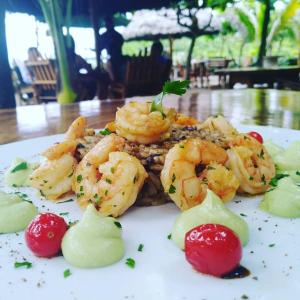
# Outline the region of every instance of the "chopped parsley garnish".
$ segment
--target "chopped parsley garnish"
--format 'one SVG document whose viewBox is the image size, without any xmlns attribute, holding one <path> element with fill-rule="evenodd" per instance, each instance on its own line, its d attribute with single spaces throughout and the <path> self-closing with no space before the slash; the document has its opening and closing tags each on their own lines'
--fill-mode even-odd
<svg viewBox="0 0 300 300">
<path fill-rule="evenodd" d="M 112 183 L 111 179 L 107 178 L 106 177 L 105 181 L 110 184 Z"/>
<path fill-rule="evenodd" d="M 115 170 L 114 167 L 110 167 L 112 168 L 110 169 L 112 174 L 114 174 Z"/>
<path fill-rule="evenodd" d="M 105 190 L 105 196 L 109 195 L 108 194 L 108 190 Z"/>
<path fill-rule="evenodd" d="M 139 244 L 138 249 L 139 252 L 142 252 L 144 247 L 144 245 L 143 244 Z"/>
<path fill-rule="evenodd" d="M 12 184 L 12 187 L 17 188 L 18 186 L 16 184 Z"/>
<path fill-rule="evenodd" d="M 261 178 L 261 180 L 262 180 L 264 185 L 265 185 L 267 184 L 264 173 Z"/>
<path fill-rule="evenodd" d="M 283 178 L 286 177 L 290 176 L 287 174 L 276 174 L 271 180 L 269 183 L 269 185 L 274 186 L 272 187 L 276 187 L 278 185 L 278 181 Z"/>
<path fill-rule="evenodd" d="M 174 194 L 176 192 L 176 188 L 172 183 L 169 188 L 168 194 L 169 193 L 170 194 Z"/>
<path fill-rule="evenodd" d="M 17 268 L 24 267 L 28 269 L 32 267 L 32 263 L 27 261 L 23 261 L 25 262 L 15 262 L 14 267 Z"/>
<path fill-rule="evenodd" d="M 68 199 L 68 200 L 57 202 L 55 203 L 59 204 L 66 203 L 74 201 L 74 199 Z"/>
<path fill-rule="evenodd" d="M 82 143 L 78 143 L 77 145 L 77 149 L 85 148 L 85 147 Z"/>
<path fill-rule="evenodd" d="M 162 117 L 163 119 L 166 117 L 163 111 L 162 101 L 165 95 L 169 94 L 182 95 L 185 93 L 189 83 L 188 79 L 183 81 L 168 81 L 164 84 L 162 92 L 160 94 L 156 96 L 154 100 L 152 101 L 150 111 L 152 112 L 157 111 L 162 113 Z"/>
<path fill-rule="evenodd" d="M 78 184 L 79 183 L 81 182 L 83 178 L 82 175 L 78 175 L 76 179 Z"/>
<path fill-rule="evenodd" d="M 120 229 L 122 229 L 122 226 L 120 222 L 116 221 L 113 223 Z"/>
<path fill-rule="evenodd" d="M 63 212 L 58 214 L 61 216 L 65 216 L 69 215 L 69 212 Z"/>
<path fill-rule="evenodd" d="M 274 244 L 269 244 L 269 247 L 274 247 L 276 245 Z"/>
<path fill-rule="evenodd" d="M 172 179 L 172 183 L 176 180 L 176 176 L 173 172 Z"/>
<path fill-rule="evenodd" d="M 70 277 L 69 276 L 73 273 L 71 273 L 70 269 L 65 269 L 67 270 L 64 270 L 63 274 L 64 278 Z"/>
<path fill-rule="evenodd" d="M 262 149 L 259 155 L 260 158 L 264 159 L 264 153 L 263 149 Z"/>
<path fill-rule="evenodd" d="M 11 171 L 11 173 L 14 173 L 19 171 L 28 169 L 28 165 L 27 162 L 21 162 L 21 163 L 14 167 Z"/>
<path fill-rule="evenodd" d="M 166 237 L 170 240 L 172 237 L 172 235 L 170 234 Z"/>
<path fill-rule="evenodd" d="M 80 186 L 80 190 L 82 193 L 83 189 L 83 186 Z"/>
<path fill-rule="evenodd" d="M 69 178 L 73 176 L 74 172 L 73 172 L 68 175 Z"/>
<path fill-rule="evenodd" d="M 208 179 L 205 177 L 202 178 L 203 183 L 208 184 Z"/>
<path fill-rule="evenodd" d="M 104 136 L 109 135 L 111 134 L 111 132 L 108 128 L 104 128 L 106 129 L 100 131 L 101 136 L 102 135 L 106 135 Z"/>
<path fill-rule="evenodd" d="M 255 178 L 252 176 L 250 176 L 249 179 L 251 181 Z"/>
<path fill-rule="evenodd" d="M 207 170 L 215 170 L 215 168 L 211 166 L 209 166 L 208 165 Z"/>
<path fill-rule="evenodd" d="M 179 147 L 183 149 L 184 147 L 185 146 L 180 144 Z"/>
<path fill-rule="evenodd" d="M 134 268 L 135 266 L 135 260 L 131 258 L 127 258 L 125 264 L 131 268 Z"/>
</svg>

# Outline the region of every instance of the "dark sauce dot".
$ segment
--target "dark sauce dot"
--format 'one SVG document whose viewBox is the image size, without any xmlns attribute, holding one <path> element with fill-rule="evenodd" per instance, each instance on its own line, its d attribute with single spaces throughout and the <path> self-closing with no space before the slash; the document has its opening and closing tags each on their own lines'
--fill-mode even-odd
<svg viewBox="0 0 300 300">
<path fill-rule="evenodd" d="M 230 279 L 243 278 L 249 276 L 251 274 L 249 270 L 246 268 L 240 265 L 238 265 L 234 270 L 222 276 L 221 277 L 221 278 L 226 279 Z"/>
</svg>

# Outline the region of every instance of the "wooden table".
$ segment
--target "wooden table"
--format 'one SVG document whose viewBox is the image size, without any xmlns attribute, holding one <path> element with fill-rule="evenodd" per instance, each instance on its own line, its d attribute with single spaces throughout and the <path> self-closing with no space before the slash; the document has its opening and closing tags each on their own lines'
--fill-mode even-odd
<svg viewBox="0 0 300 300">
<path fill-rule="evenodd" d="M 197 118 L 203 120 L 211 115 L 222 114 L 234 123 L 243 123 L 250 124 L 269 125 L 296 129 L 300 129 L 300 92 L 272 90 L 244 89 L 246 90 L 221 90 L 215 91 L 194 89 L 189 91 L 184 97 L 170 96 L 166 97 L 165 105 L 174 107 L 179 111 Z M 69 105 L 61 106 L 55 103 L 40 105 L 18 107 L 17 109 L 8 109 L 0 110 L 0 144 L 8 143 L 14 141 L 65 132 L 70 124 L 77 116 L 81 115 L 86 116 L 90 127 L 97 128 L 101 128 L 108 122 L 114 119 L 116 108 L 133 99 L 127 99 L 124 101 L 87 101 Z M 152 97 L 137 97 L 137 101 L 146 100 L 150 101 Z"/>
<path fill-rule="evenodd" d="M 273 87 L 273 83 L 285 81 L 299 82 L 300 66 L 288 66 L 286 67 L 275 67 L 259 68 L 255 67 L 243 68 L 227 68 L 216 70 L 215 74 L 223 77 L 226 84 L 227 81 L 226 78 L 229 77 L 228 85 L 231 89 L 237 83 L 247 84 L 249 87 L 253 87 L 254 84 L 268 84 L 269 87 Z"/>
</svg>

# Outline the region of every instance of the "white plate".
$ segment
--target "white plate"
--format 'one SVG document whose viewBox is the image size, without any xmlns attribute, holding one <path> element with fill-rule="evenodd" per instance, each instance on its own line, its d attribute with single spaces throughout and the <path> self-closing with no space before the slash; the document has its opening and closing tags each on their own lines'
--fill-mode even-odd
<svg viewBox="0 0 300 300">
<path fill-rule="evenodd" d="M 184 258 L 184 253 L 166 238 L 179 211 L 173 204 L 155 207 L 133 208 L 120 218 L 123 228 L 123 235 L 126 245 L 126 252 L 123 260 L 109 267 L 97 269 L 78 269 L 70 265 L 61 257 L 42 259 L 34 257 L 24 244 L 24 233 L 0 235 L 0 299 L 52 299 L 120 299 L 161 300 L 170 299 L 179 300 L 188 299 L 193 300 L 210 299 L 243 299 L 245 294 L 250 299 L 300 299 L 300 219 L 283 219 L 269 215 L 256 209 L 261 197 L 246 198 L 236 197 L 239 203 L 232 202 L 228 206 L 237 213 L 243 213 L 250 229 L 250 242 L 243 250 L 242 264 L 251 270 L 251 275 L 245 279 L 226 280 L 200 274 L 194 271 Z M 32 160 L 38 158 L 37 154 L 58 140 L 63 136 L 57 135 L 8 144 L 0 147 L 1 188 L 10 191 L 3 186 L 3 171 L 16 156 Z M 55 204 L 48 201 L 41 201 L 31 188 L 19 189 L 28 194 L 40 211 L 69 212 L 66 221 L 80 220 L 82 212 L 75 203 Z M 261 133 L 266 140 L 271 138 L 277 143 L 285 146 L 290 142 L 300 138 L 299 131 L 267 127 L 247 126 L 237 126 L 242 131 L 254 130 Z M 14 262 L 24 258 L 33 263 L 32 269 L 14 269 Z M 127 257 L 135 258 L 136 267 L 132 269 L 124 265 Z M 69 268 L 73 274 L 65 279 L 62 272 Z M 137 248 L 140 243 L 144 244 L 144 252 L 138 252 Z M 268 246 L 275 243 L 274 247 Z"/>
</svg>

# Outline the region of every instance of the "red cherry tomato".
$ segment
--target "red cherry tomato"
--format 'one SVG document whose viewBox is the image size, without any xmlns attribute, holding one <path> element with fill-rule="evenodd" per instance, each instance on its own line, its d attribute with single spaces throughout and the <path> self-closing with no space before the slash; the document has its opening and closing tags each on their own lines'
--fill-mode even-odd
<svg viewBox="0 0 300 300">
<path fill-rule="evenodd" d="M 263 144 L 263 138 L 258 132 L 252 131 L 247 134 L 249 135 L 257 140 L 259 143 Z"/>
<path fill-rule="evenodd" d="M 222 225 L 214 224 L 205 224 L 196 227 L 186 233 L 185 240 L 185 255 L 187 260 L 197 271 L 216 276 L 222 276 L 231 271 L 238 266 L 242 256 L 242 248 L 240 240 L 232 230 Z"/>
<path fill-rule="evenodd" d="M 29 248 L 36 256 L 43 257 L 52 257 L 56 255 L 60 251 L 61 247 L 61 242 L 64 235 L 68 227 L 64 219 L 61 217 L 52 213 L 41 213 L 31 221 L 27 228 L 25 233 L 25 237 L 26 243 Z"/>
</svg>

